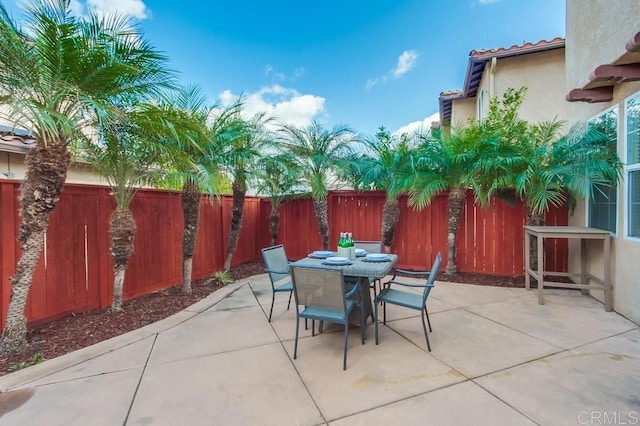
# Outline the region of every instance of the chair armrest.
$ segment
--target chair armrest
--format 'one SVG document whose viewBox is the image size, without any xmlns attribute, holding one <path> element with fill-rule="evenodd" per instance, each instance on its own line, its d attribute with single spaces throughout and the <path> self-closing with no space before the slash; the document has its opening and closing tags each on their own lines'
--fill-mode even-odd
<svg viewBox="0 0 640 426">
<path fill-rule="evenodd" d="M 352 289 L 348 292 L 345 295 L 346 298 L 350 298 L 354 296 L 357 292 L 359 289 L 359 283 L 356 283 Z"/>
<path fill-rule="evenodd" d="M 290 272 L 289 270 L 283 271 L 279 270 L 275 270 L 267 268 L 265 268 L 265 272 L 271 273 L 282 274 L 290 274 Z"/>
<path fill-rule="evenodd" d="M 423 276 L 427 277 L 433 272 L 431 271 L 414 271 L 396 268 L 394 270 L 394 277 L 399 273 L 406 275 L 413 276 Z"/>
<path fill-rule="evenodd" d="M 427 287 L 427 285 L 425 284 L 415 284 L 407 283 L 392 279 L 384 284 L 387 287 L 393 284 L 401 285 L 406 287 L 423 288 Z M 428 286 L 433 287 L 433 284 Z"/>
</svg>

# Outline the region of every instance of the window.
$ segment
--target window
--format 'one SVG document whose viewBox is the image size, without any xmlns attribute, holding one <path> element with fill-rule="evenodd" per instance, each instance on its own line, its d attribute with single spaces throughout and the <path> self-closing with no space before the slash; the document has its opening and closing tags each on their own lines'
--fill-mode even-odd
<svg viewBox="0 0 640 426">
<path fill-rule="evenodd" d="M 477 107 L 477 114 L 478 120 L 479 122 L 483 121 L 484 117 L 484 95 L 485 91 L 484 90 L 480 90 Z"/>
<path fill-rule="evenodd" d="M 638 93 L 627 99 L 625 103 L 625 113 L 626 155 L 624 171 L 627 188 L 627 207 L 627 235 L 631 237 L 640 238 L 640 93 Z"/>
<path fill-rule="evenodd" d="M 615 234 L 617 225 L 617 189 L 603 186 L 597 185 L 595 190 L 593 199 L 588 201 L 588 226 L 609 231 Z M 594 127 L 610 137 L 611 142 L 617 143 L 618 135 L 618 115 L 617 108 L 613 107 L 595 117 L 588 122 L 589 127 Z"/>
</svg>

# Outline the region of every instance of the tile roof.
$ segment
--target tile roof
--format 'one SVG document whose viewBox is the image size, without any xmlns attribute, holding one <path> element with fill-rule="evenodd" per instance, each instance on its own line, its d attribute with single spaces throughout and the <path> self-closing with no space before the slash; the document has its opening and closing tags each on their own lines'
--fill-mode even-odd
<svg viewBox="0 0 640 426">
<path fill-rule="evenodd" d="M 557 49 L 565 47 L 565 39 L 560 37 L 556 37 L 550 40 L 541 40 L 534 43 L 530 42 L 526 42 L 521 45 L 513 45 L 507 48 L 502 47 L 494 49 L 488 49 L 472 50 L 469 54 L 468 65 L 463 89 L 455 91 L 442 92 L 439 100 L 440 106 L 441 123 L 450 122 L 451 116 L 452 100 L 462 98 L 471 98 L 475 97 L 486 65 L 493 57 L 498 59 L 535 53 Z"/>
<path fill-rule="evenodd" d="M 556 37 L 548 41 L 544 39 L 534 43 L 530 42 L 525 42 L 521 45 L 513 45 L 507 48 L 502 47 L 494 49 L 488 49 L 472 50 L 468 56 L 477 58 L 488 56 L 490 57 L 497 56 L 503 57 L 508 56 L 513 56 L 530 53 L 533 51 L 542 51 L 551 50 L 557 48 L 561 48 L 565 47 L 565 39 L 560 37 Z"/>
<path fill-rule="evenodd" d="M 21 129 L 15 129 L 4 125 L 0 125 L 0 151 L 1 151 L 25 154 L 35 143 L 34 137 L 25 130 Z"/>
</svg>

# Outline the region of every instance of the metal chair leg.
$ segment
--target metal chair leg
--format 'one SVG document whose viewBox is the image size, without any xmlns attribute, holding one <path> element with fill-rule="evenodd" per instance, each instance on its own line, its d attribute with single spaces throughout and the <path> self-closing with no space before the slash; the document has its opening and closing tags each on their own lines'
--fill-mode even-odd
<svg viewBox="0 0 640 426">
<path fill-rule="evenodd" d="M 293 358 L 296 359 L 297 357 L 298 338 L 299 330 L 299 317 L 296 317 L 296 330 L 295 337 L 294 350 L 294 354 Z"/>
<path fill-rule="evenodd" d="M 345 327 L 344 344 L 344 355 L 343 366 L 343 370 L 346 370 L 347 355 L 348 341 L 348 331 L 349 327 L 348 325 L 349 323 L 348 318 L 345 323 Z"/>
<path fill-rule="evenodd" d="M 360 316 L 361 316 L 360 320 L 361 336 L 361 340 L 363 345 L 365 344 L 366 336 L 366 319 L 364 311 L 364 306 L 361 305 L 360 310 Z M 372 311 L 372 315 L 373 317 L 373 313 Z"/>
<path fill-rule="evenodd" d="M 271 322 L 272 315 L 275 299 L 275 292 L 272 292 L 272 299 L 270 311 L 268 322 Z"/>
<path fill-rule="evenodd" d="M 425 321 L 425 316 L 423 311 L 421 316 L 423 328 L 425 335 L 428 351 L 431 352 L 430 344 L 428 336 L 428 334 Z"/>
<path fill-rule="evenodd" d="M 428 312 L 426 306 L 426 304 L 424 310 L 424 311 L 426 315 L 427 320 L 429 327 L 429 331 L 432 332 L 432 328 L 430 322 Z"/>
<path fill-rule="evenodd" d="M 293 291 L 291 291 L 290 293 L 289 302 L 288 300 L 287 310 L 289 310 L 293 294 Z"/>
<path fill-rule="evenodd" d="M 378 333 L 378 322 L 379 324 L 378 317 L 378 307 L 379 303 L 374 303 L 375 319 L 376 317 L 375 324 L 375 342 L 377 346 L 379 344 Z"/>
</svg>

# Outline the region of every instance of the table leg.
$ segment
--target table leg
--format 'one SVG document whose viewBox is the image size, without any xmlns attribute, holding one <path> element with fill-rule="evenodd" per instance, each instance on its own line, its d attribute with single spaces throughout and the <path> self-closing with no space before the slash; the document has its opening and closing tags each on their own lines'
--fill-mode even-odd
<svg viewBox="0 0 640 426">
<path fill-rule="evenodd" d="M 345 284 L 354 284 L 358 282 L 360 287 L 358 296 L 357 297 L 359 307 L 350 314 L 350 322 L 357 324 L 362 327 L 365 327 L 365 340 L 366 338 L 366 325 L 367 319 L 373 315 L 373 311 L 368 278 L 364 277 L 345 277 Z M 364 324 L 361 324 L 359 309 L 364 309 Z M 348 285 L 347 291 L 351 289 L 353 285 Z"/>
<path fill-rule="evenodd" d="M 580 254 L 581 270 L 581 284 L 588 284 L 587 272 L 587 252 L 586 247 L 587 241 L 584 239 L 580 239 L 580 251 L 579 256 Z M 581 289 L 581 294 L 586 295 L 589 293 L 589 289 Z"/>
<path fill-rule="evenodd" d="M 537 262 L 538 280 L 538 300 L 540 305 L 544 305 L 544 297 L 543 293 L 544 283 L 544 255 L 543 250 L 544 242 L 544 238 L 541 234 L 537 234 L 537 251 L 538 257 Z"/>
<path fill-rule="evenodd" d="M 530 256 L 531 255 L 530 250 L 530 234 L 528 230 L 525 230 L 525 243 L 524 241 L 525 247 L 525 288 L 530 291 L 530 277 L 529 270 L 531 265 Z"/>
</svg>

